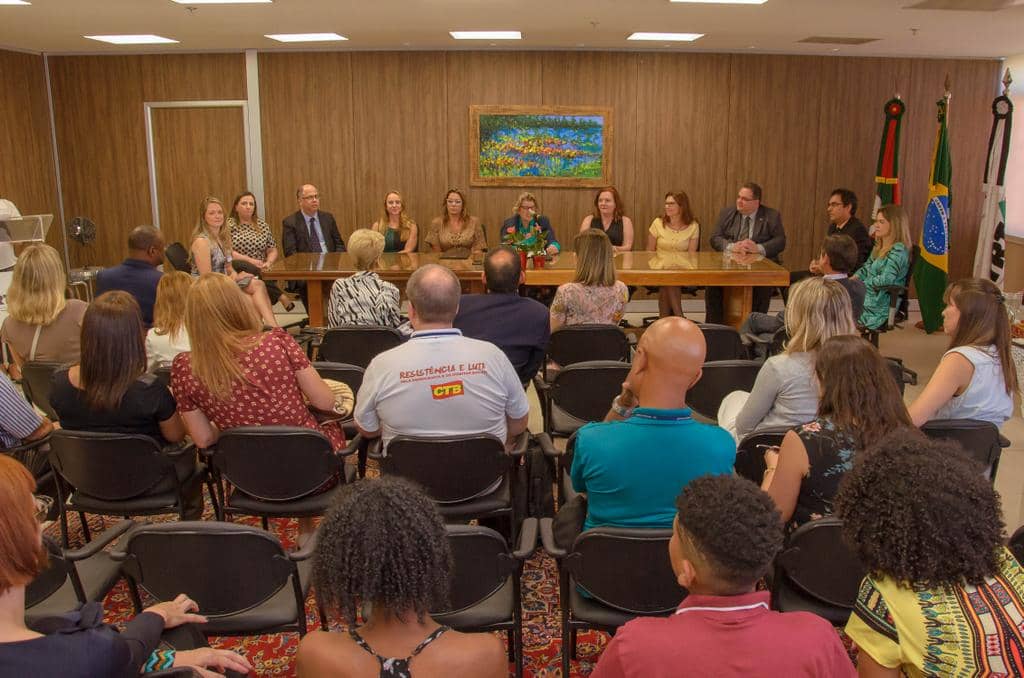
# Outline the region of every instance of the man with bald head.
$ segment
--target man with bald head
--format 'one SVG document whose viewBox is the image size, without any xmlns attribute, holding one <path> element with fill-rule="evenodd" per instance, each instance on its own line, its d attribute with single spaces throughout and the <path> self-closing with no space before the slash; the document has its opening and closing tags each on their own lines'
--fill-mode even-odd
<svg viewBox="0 0 1024 678">
<path fill-rule="evenodd" d="M 488 433 L 502 440 L 511 440 L 526 429 L 530 408 L 519 379 L 507 356 L 492 343 L 462 336 L 461 330 L 453 328 L 453 321 L 459 309 L 461 286 L 455 274 L 444 266 L 429 264 L 416 270 L 409 279 L 405 290 L 410 303 L 409 316 L 414 331 L 407 343 L 377 355 L 367 367 L 356 401 L 354 419 L 361 433 L 368 438 L 382 436 L 385 448 L 396 435 L 439 437 Z"/>
<path fill-rule="evenodd" d="M 128 238 L 128 257 L 120 265 L 100 271 L 96 278 L 96 295 L 113 290 L 122 290 L 132 295 L 139 304 L 144 324 L 147 328 L 152 325 L 157 286 L 163 273 L 157 269 L 164 261 L 165 242 L 161 232 L 155 227 L 148 225 L 141 225 L 132 230 Z"/>
<path fill-rule="evenodd" d="M 666 317 L 652 324 L 642 335 L 629 373 L 604 422 L 585 425 L 577 433 L 571 476 L 574 489 L 588 496 L 588 511 L 584 529 L 601 526 L 641 528 L 671 528 L 675 512 L 675 498 L 692 479 L 706 475 L 732 474 L 735 457 L 735 441 L 723 428 L 695 421 L 686 403 L 686 392 L 700 379 L 706 351 L 705 337 L 697 325 L 681 317 Z"/>
</svg>

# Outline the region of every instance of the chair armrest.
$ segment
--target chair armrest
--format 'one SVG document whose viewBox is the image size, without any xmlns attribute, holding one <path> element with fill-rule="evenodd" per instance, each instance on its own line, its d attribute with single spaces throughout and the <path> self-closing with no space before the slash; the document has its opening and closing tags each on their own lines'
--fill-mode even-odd
<svg viewBox="0 0 1024 678">
<path fill-rule="evenodd" d="M 918 385 L 918 376 L 917 372 L 908 368 L 904 366 L 901 366 L 904 384 L 914 385 Z"/>
<path fill-rule="evenodd" d="M 379 461 L 384 458 L 382 437 L 378 437 L 370 440 L 367 450 L 367 454 L 368 458 L 374 459 Z"/>
<path fill-rule="evenodd" d="M 525 430 L 517 436 L 513 444 L 513 448 L 509 450 L 509 455 L 515 458 L 522 457 L 527 451 L 531 437 L 529 430 Z"/>
<path fill-rule="evenodd" d="M 524 561 L 532 555 L 536 548 L 539 528 L 538 523 L 538 518 L 531 517 L 524 520 L 520 529 L 518 542 L 516 549 L 513 553 L 513 557 L 520 561 Z"/>
<path fill-rule="evenodd" d="M 319 527 L 318 527 L 303 546 L 297 550 L 289 553 L 288 554 L 289 559 L 294 562 L 300 562 L 309 559 L 314 554 L 318 540 L 319 532 Z"/>
<path fill-rule="evenodd" d="M 549 458 L 556 459 L 564 454 L 555 447 L 550 437 L 547 433 L 539 433 L 534 438 L 540 447 L 544 455 Z"/>
<path fill-rule="evenodd" d="M 64 555 L 67 560 L 74 562 L 84 560 L 98 553 L 116 539 L 127 532 L 135 526 L 135 522 L 127 518 L 116 523 L 81 548 L 65 551 Z"/>
<path fill-rule="evenodd" d="M 1006 448 L 1010 447 L 1012 443 L 1007 437 L 1000 433 L 999 436 L 999 444 L 1001 448 Z"/>
<path fill-rule="evenodd" d="M 188 443 L 188 444 L 164 453 L 167 458 L 171 460 L 175 460 L 189 454 L 196 454 L 198 447 L 193 443 Z"/>
<path fill-rule="evenodd" d="M 539 376 L 534 376 L 532 379 L 534 386 L 538 393 L 545 392 L 549 391 L 551 387 L 550 383 L 546 381 L 543 377 Z"/>
<path fill-rule="evenodd" d="M 346 457 L 354 453 L 358 452 L 359 446 L 363 443 L 364 439 L 361 434 L 358 434 L 352 438 L 340 452 L 338 452 L 338 456 Z"/>
<path fill-rule="evenodd" d="M 544 551 L 557 560 L 564 558 L 568 553 L 568 551 L 557 546 L 555 542 L 553 531 L 553 518 L 540 518 L 539 525 L 540 536 Z"/>
<path fill-rule="evenodd" d="M 7 448 L 3 448 L 1 452 L 8 454 L 27 451 L 37 448 L 48 443 L 52 435 L 52 431 L 41 438 L 21 443 L 21 444 Z"/>
</svg>

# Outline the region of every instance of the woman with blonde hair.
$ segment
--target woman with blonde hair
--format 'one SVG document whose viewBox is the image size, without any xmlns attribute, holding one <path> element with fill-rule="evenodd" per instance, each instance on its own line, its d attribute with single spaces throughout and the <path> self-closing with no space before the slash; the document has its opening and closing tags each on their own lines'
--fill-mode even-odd
<svg viewBox="0 0 1024 678">
<path fill-rule="evenodd" d="M 730 432 L 737 441 L 758 429 L 792 426 L 812 421 L 817 413 L 819 401 L 818 385 L 815 375 L 815 360 L 818 349 L 831 337 L 856 334 L 849 295 L 839 283 L 820 277 L 811 277 L 792 286 L 785 316 L 785 326 L 789 337 L 783 353 L 770 357 L 760 369 L 751 392 L 735 391 L 724 397 L 718 412 L 718 424 Z"/>
<path fill-rule="evenodd" d="M 0 329 L 0 337 L 8 346 L 18 372 L 23 363 L 29 361 L 77 362 L 80 355 L 80 332 L 87 305 L 84 301 L 66 298 L 67 277 L 63 263 L 57 251 L 48 244 L 30 244 L 20 255 L 14 267 L 10 286 L 7 292 L 8 315 Z"/>
<path fill-rule="evenodd" d="M 469 214 L 466 199 L 461 190 L 452 188 L 448 191 L 442 208 L 444 210 L 442 215 L 433 219 L 430 224 L 425 239 L 428 251 L 441 253 L 454 248 L 464 248 L 476 252 L 486 250 L 486 239 L 480 220 L 476 217 Z"/>
<path fill-rule="evenodd" d="M 418 236 L 418 226 L 406 212 L 403 198 L 399 192 L 392 190 L 386 194 L 382 212 L 378 220 L 372 224 L 371 229 L 383 235 L 385 239 L 383 252 L 391 252 L 412 253 L 416 251 Z"/>
<path fill-rule="evenodd" d="M 905 211 L 901 206 L 888 204 L 879 208 L 872 227 L 875 243 L 867 261 L 852 277 L 861 280 L 866 288 L 864 308 L 857 322 L 869 329 L 875 329 L 887 324 L 890 299 L 885 287 L 891 285 L 903 285 L 907 278 L 911 245 L 908 219 Z"/>
<path fill-rule="evenodd" d="M 550 309 L 552 332 L 565 325 L 584 324 L 618 324 L 624 314 L 629 295 L 626 285 L 616 279 L 613 247 L 606 233 L 599 229 L 587 229 L 576 236 L 574 243 L 576 254 L 576 269 L 574 280 L 558 287 Z"/>
<path fill-rule="evenodd" d="M 394 284 L 382 280 L 373 269 L 378 265 L 386 244 L 386 237 L 376 230 L 358 229 L 349 237 L 348 252 L 354 259 L 358 272 L 346 278 L 340 278 L 333 283 L 328 304 L 328 322 L 331 327 L 346 325 L 372 325 L 396 327 L 401 324 L 399 290 Z"/>
<path fill-rule="evenodd" d="M 163 274 L 158 284 L 154 312 L 154 320 L 153 327 L 147 331 L 145 346 L 150 370 L 171 362 L 178 353 L 190 351 L 190 344 L 184 324 L 186 297 L 195 279 L 182 271 L 174 271 Z"/>
<path fill-rule="evenodd" d="M 513 215 L 503 222 L 501 238 L 503 243 L 508 242 L 515 233 L 530 236 L 524 244 L 534 244 L 537 252 L 542 248 L 547 255 L 554 255 L 559 253 L 561 248 L 548 217 L 541 214 L 538 200 L 532 192 L 521 192 L 513 205 Z"/>
</svg>

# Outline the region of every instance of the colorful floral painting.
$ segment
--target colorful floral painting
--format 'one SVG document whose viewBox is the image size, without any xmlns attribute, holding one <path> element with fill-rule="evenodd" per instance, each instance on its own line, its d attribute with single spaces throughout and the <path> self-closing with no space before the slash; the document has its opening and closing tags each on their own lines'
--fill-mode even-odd
<svg viewBox="0 0 1024 678">
<path fill-rule="evenodd" d="M 477 106 L 471 108 L 473 185 L 537 185 L 596 186 L 608 184 L 609 178 L 610 111 L 603 109 L 571 109 L 560 107 L 495 107 Z"/>
</svg>

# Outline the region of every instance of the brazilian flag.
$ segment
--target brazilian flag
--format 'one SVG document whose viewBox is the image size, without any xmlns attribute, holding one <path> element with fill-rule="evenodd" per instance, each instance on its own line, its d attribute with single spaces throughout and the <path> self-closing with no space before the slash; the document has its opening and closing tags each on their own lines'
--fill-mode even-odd
<svg viewBox="0 0 1024 678">
<path fill-rule="evenodd" d="M 943 295 L 947 284 L 948 274 L 951 195 L 951 178 L 952 172 L 947 125 L 948 97 L 937 102 L 938 112 L 937 116 L 938 126 L 929 181 L 929 196 L 920 243 L 920 254 L 913 275 L 925 331 L 929 333 L 939 329 L 942 324 L 941 314 L 944 308 Z"/>
</svg>

